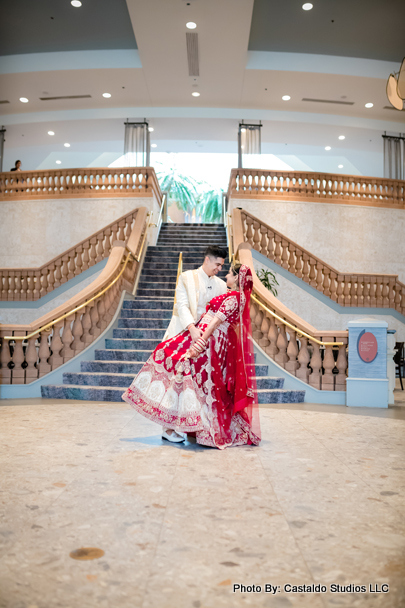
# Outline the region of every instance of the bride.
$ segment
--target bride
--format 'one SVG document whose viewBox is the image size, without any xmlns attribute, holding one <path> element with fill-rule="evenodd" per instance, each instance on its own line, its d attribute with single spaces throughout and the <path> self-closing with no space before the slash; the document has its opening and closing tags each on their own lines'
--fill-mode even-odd
<svg viewBox="0 0 405 608">
<path fill-rule="evenodd" d="M 203 331 L 202 336 L 193 345 L 189 330 L 185 330 L 174 337 L 159 344 L 121 398 L 128 403 L 141 414 L 173 432 L 195 434 L 197 443 L 221 449 L 231 446 L 260 444 L 260 431 L 252 338 L 249 309 L 250 297 L 253 285 L 251 270 L 248 266 L 237 264 L 231 267 L 226 279 L 230 291 L 211 300 L 205 313 L 196 325 Z"/>
</svg>

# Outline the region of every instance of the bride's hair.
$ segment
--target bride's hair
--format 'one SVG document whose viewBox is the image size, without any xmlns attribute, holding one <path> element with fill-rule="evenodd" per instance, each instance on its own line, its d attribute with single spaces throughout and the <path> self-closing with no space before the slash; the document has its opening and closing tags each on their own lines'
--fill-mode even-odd
<svg viewBox="0 0 405 608">
<path fill-rule="evenodd" d="M 235 261 L 231 266 L 231 270 L 234 276 L 235 275 L 239 275 L 240 270 L 242 266 L 243 265 L 239 262 Z"/>
</svg>

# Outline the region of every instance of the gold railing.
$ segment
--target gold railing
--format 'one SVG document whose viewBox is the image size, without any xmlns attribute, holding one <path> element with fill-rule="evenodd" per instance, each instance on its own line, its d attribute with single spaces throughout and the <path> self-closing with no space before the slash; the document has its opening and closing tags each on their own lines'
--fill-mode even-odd
<svg viewBox="0 0 405 608">
<path fill-rule="evenodd" d="M 392 179 L 312 172 L 290 171 L 271 171 L 255 169 L 232 169 L 227 196 L 229 201 L 232 198 L 289 200 L 293 201 L 326 202 L 355 205 L 361 205 L 401 209 L 405 209 L 405 181 Z"/>
<path fill-rule="evenodd" d="M 0 325 L 1 346 L 0 351 L 0 382 L 4 384 L 27 384 L 55 369 L 78 354 L 98 337 L 107 327 L 113 318 L 121 297 L 122 291 L 131 289 L 140 266 L 139 261 L 145 242 L 145 234 L 148 228 L 147 208 L 141 207 L 138 211 L 137 220 L 127 243 L 117 241 L 111 252 L 106 266 L 98 277 L 87 287 L 67 302 L 31 324 L 27 325 Z"/>
<path fill-rule="evenodd" d="M 405 284 L 398 280 L 398 275 L 377 273 L 348 273 L 340 272 L 258 218 L 244 210 L 236 209 L 233 211 L 234 221 L 233 231 L 237 233 L 236 246 L 243 242 L 249 242 L 252 248 L 291 273 L 335 302 L 344 307 L 393 308 L 405 316 Z"/>
<path fill-rule="evenodd" d="M 176 282 L 176 289 L 178 284 L 179 278 L 183 271 L 183 252 L 180 252 L 179 257 L 177 273 Z M 174 311 L 176 304 L 176 290 L 175 291 L 173 308 L 173 312 Z"/>
</svg>

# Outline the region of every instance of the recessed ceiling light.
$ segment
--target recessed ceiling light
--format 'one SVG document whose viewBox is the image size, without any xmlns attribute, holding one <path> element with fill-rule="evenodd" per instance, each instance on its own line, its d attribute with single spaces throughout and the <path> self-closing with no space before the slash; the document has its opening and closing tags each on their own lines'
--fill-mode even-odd
<svg viewBox="0 0 405 608">
<path fill-rule="evenodd" d="M 151 144 L 152 149 L 153 148 L 156 148 L 157 146 L 157 144 L 153 143 L 155 144 Z"/>
<path fill-rule="evenodd" d="M 22 96 L 19 100 L 23 103 L 28 103 L 29 100 L 27 98 L 23 97 Z"/>
<path fill-rule="evenodd" d="M 339 167 L 340 169 L 344 167 L 343 165 L 338 165 L 338 169 Z"/>
<path fill-rule="evenodd" d="M 66 148 L 70 147 L 70 143 L 64 143 L 64 147 L 68 147 Z"/>
<path fill-rule="evenodd" d="M 287 101 L 291 99 L 292 98 L 288 95 L 284 95 L 283 97 L 282 95 L 282 100 Z"/>
<path fill-rule="evenodd" d="M 302 9 L 306 11 L 311 10 L 313 8 L 313 4 L 309 3 L 306 3 L 302 5 Z"/>
<path fill-rule="evenodd" d="M 186 23 L 186 27 L 189 29 L 196 29 L 197 25 L 195 22 L 191 22 L 191 21 Z"/>
<path fill-rule="evenodd" d="M 51 131 L 48 131 L 48 135 L 52 136 L 55 135 L 55 132 Z"/>
<path fill-rule="evenodd" d="M 340 140 L 344 140 L 345 138 L 345 136 L 343 135 L 341 135 L 337 138 Z"/>
<path fill-rule="evenodd" d="M 374 104 L 370 102 L 368 103 L 366 103 L 365 106 L 367 108 L 372 108 Z"/>
<path fill-rule="evenodd" d="M 325 149 L 327 151 L 331 150 L 331 147 L 330 146 L 326 146 Z"/>
<path fill-rule="evenodd" d="M 104 93 L 101 95 L 105 98 L 110 98 L 111 96 L 111 94 L 109 93 Z"/>
<path fill-rule="evenodd" d="M 155 131 L 154 130 L 154 128 L 152 127 L 148 127 L 148 131 L 151 132 Z"/>
<path fill-rule="evenodd" d="M 56 164 L 61 164 L 61 161 L 60 160 L 56 160 Z"/>
<path fill-rule="evenodd" d="M 197 97 L 201 96 L 200 95 L 200 93 L 196 91 L 194 91 L 193 93 L 192 91 L 192 96 Z"/>
<path fill-rule="evenodd" d="M 75 7 L 80 7 L 82 6 L 82 2 L 79 0 L 71 0 L 71 5 Z"/>
</svg>

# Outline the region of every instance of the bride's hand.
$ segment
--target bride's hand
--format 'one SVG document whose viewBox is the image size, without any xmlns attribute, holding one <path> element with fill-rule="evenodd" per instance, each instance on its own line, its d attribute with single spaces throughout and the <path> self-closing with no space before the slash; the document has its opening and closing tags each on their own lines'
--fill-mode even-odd
<svg viewBox="0 0 405 608">
<path fill-rule="evenodd" d="M 199 353 L 192 345 L 187 352 L 188 357 L 192 358 L 196 358 L 199 354 Z"/>
</svg>

